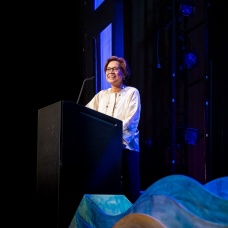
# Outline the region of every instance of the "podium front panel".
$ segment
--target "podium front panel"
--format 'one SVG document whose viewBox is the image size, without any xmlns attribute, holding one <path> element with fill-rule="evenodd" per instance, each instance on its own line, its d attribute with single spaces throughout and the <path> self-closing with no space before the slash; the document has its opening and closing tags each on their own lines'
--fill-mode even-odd
<svg viewBox="0 0 228 228">
<path fill-rule="evenodd" d="M 122 172 L 122 121 L 98 112 L 70 101 L 60 101 L 38 110 L 38 126 L 37 149 L 37 185 L 38 215 L 41 225 L 52 225 L 52 227 L 68 227 L 81 200 L 84 194 L 122 194 L 121 178 Z"/>
</svg>

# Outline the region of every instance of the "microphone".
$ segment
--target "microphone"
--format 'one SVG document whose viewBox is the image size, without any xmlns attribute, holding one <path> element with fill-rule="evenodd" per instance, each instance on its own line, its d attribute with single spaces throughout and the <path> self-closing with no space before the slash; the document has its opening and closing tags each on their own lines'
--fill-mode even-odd
<svg viewBox="0 0 228 228">
<path fill-rule="evenodd" d="M 77 100 L 77 105 L 79 101 L 81 96 L 82 91 L 84 87 L 85 82 L 89 80 L 91 80 L 95 78 L 95 76 L 89 78 L 87 78 L 83 81 L 81 89 Z"/>
</svg>

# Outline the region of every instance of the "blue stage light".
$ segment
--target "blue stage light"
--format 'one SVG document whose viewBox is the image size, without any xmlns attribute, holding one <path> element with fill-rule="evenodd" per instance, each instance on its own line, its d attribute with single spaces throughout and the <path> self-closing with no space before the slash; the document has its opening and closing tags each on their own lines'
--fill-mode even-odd
<svg viewBox="0 0 228 228">
<path fill-rule="evenodd" d="M 183 16 L 187 16 L 187 17 L 193 14 L 193 13 L 195 9 L 195 5 L 193 0 L 182 0 L 180 4 L 180 11 Z"/>
<path fill-rule="evenodd" d="M 188 52 L 184 53 L 184 63 L 185 67 L 190 68 L 191 68 L 197 64 L 198 60 L 196 53 L 192 52 Z"/>
</svg>

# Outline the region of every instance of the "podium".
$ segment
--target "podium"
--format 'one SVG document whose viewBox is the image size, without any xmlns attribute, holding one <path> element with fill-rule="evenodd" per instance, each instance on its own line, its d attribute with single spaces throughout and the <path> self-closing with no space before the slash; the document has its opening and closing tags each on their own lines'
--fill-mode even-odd
<svg viewBox="0 0 228 228">
<path fill-rule="evenodd" d="M 122 194 L 121 182 L 122 168 L 122 121 L 98 112 L 70 101 L 59 101 L 38 110 L 37 147 L 37 219 L 38 227 L 68 227 L 77 209 L 84 194 Z"/>
</svg>

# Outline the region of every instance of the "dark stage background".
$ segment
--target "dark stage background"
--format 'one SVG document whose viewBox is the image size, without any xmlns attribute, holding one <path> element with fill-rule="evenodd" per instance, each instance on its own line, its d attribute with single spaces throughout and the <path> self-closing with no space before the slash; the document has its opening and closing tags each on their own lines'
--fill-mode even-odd
<svg viewBox="0 0 228 228">
<path fill-rule="evenodd" d="M 176 44 L 177 59 L 173 60 L 172 51 L 172 1 L 143 1 L 124 1 L 125 23 L 125 56 L 132 70 L 132 75 L 129 84 L 138 88 L 141 94 L 142 104 L 142 114 L 139 128 L 141 133 L 141 189 L 144 190 L 157 180 L 172 173 L 184 173 L 203 183 L 219 177 L 228 175 L 227 137 L 228 117 L 226 96 L 228 72 L 227 65 L 227 13 L 222 1 L 197 1 L 194 15 L 187 19 L 183 18 L 177 21 Z M 7 116 L 7 151 L 9 151 L 8 173 L 13 174 L 7 177 L 13 197 L 20 202 L 15 205 L 19 213 L 24 205 L 24 209 L 21 218 L 25 226 L 29 217 L 33 217 L 36 209 L 35 204 L 36 186 L 37 110 L 60 100 L 76 101 L 83 81 L 93 71 L 92 64 L 85 62 L 85 55 L 92 55 L 85 48 L 85 38 L 88 34 L 85 16 L 89 12 L 85 4 L 79 1 L 68 3 L 53 3 L 47 2 L 32 3 L 25 9 L 21 6 L 14 6 L 15 14 L 11 12 L 14 19 L 9 29 L 8 55 L 14 61 L 10 61 L 10 68 L 13 72 L 7 78 L 8 94 L 4 100 L 4 105 L 10 112 Z M 198 52 L 199 64 L 190 70 L 181 70 L 181 59 L 180 54 L 183 46 L 194 49 Z M 195 145 L 187 145 L 183 140 L 183 132 L 187 127 L 199 129 L 199 139 Z M 173 118 L 175 122 L 175 128 L 177 135 L 175 154 L 177 160 L 175 171 L 171 168 L 170 159 L 172 148 L 172 137 Z M 177 104 L 173 113 L 171 104 L 172 82 L 171 78 L 173 64 L 176 64 L 177 78 L 175 85 Z M 86 85 L 81 98 L 81 104 L 85 104 L 94 94 L 94 88 Z M 157 68 L 157 57 L 158 45 L 161 68 Z M 160 36 L 159 45 L 157 41 L 158 30 Z"/>
</svg>

